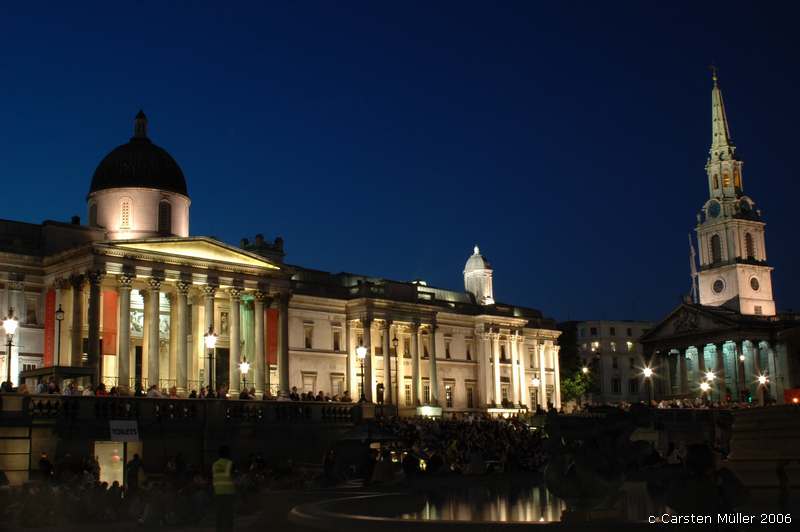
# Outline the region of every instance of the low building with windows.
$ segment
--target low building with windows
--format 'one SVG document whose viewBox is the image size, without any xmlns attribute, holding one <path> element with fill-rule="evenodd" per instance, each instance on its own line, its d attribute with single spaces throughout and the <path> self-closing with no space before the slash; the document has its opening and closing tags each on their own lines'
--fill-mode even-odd
<svg viewBox="0 0 800 532">
<path fill-rule="evenodd" d="M 39 225 L 0 220 L 1 283 L 0 304 L 20 321 L 10 353 L 2 352 L 3 375 L 9 374 L 15 385 L 25 380 L 30 386 L 52 377 L 61 382 L 75 381 L 85 384 L 103 382 L 106 386 L 175 388 L 179 396 L 204 386 L 223 387 L 234 396 L 244 387 L 254 387 L 258 395 L 288 396 L 292 388 L 342 397 L 347 392 L 354 398 L 396 405 L 404 412 L 413 413 L 426 406 L 450 412 L 515 412 L 549 404 L 560 406 L 558 350 L 556 325 L 537 310 L 496 302 L 493 292 L 491 267 L 476 245 L 463 270 L 464 291 L 435 288 L 421 281 L 404 282 L 347 273 L 329 273 L 286 263 L 283 240 L 245 239 L 237 246 L 190 233 L 190 200 L 186 180 L 178 163 L 148 137 L 146 116 L 141 112 L 135 117 L 134 136 L 102 159 L 93 176 L 87 200 L 88 224 L 46 221 Z"/>
<path fill-rule="evenodd" d="M 584 368 L 592 376 L 593 390 L 590 400 L 599 403 L 639 402 L 645 398 L 642 371 L 645 366 L 642 347 L 638 339 L 652 327 L 652 322 L 624 320 L 618 321 L 598 320 L 596 321 L 571 321 L 558 324 L 563 333 L 561 339 L 563 358 L 572 359 L 575 366 L 572 370 L 578 371 Z"/>
</svg>

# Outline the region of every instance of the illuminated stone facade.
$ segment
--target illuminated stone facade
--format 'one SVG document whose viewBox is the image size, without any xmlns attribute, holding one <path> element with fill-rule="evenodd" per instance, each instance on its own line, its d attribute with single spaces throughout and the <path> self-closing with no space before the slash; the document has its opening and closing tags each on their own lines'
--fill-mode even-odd
<svg viewBox="0 0 800 532">
<path fill-rule="evenodd" d="M 12 382 L 23 379 L 32 386 L 40 379 L 77 380 L 83 383 L 103 381 L 107 386 L 175 388 L 180 396 L 205 385 L 224 386 L 234 397 L 245 384 L 260 394 L 286 397 L 293 388 L 341 397 L 347 392 L 358 401 L 363 380 L 366 400 L 395 404 L 408 414 L 423 406 L 441 407 L 445 412 L 495 410 L 503 414 L 548 405 L 560 406 L 557 332 L 553 322 L 536 310 L 496 303 L 492 288 L 492 268 L 476 247 L 463 269 L 465 291 L 442 290 L 419 282 L 401 282 L 349 274 L 334 274 L 285 264 L 282 239 L 268 242 L 261 235 L 236 247 L 210 238 L 189 236 L 189 196 L 184 177 L 175 160 L 148 139 L 146 116 L 138 114 L 132 139 L 103 158 L 94 175 L 87 201 L 89 224 L 49 222 L 38 225 L 4 221 L 0 229 L 0 252 L 4 258 L 0 303 L 22 317 L 12 356 Z M 211 331 L 218 338 L 215 350 L 206 349 L 205 336 Z M 367 347 L 363 378 L 357 346 Z M 241 361 L 251 364 L 246 374 L 240 372 Z M 54 318 L 59 307 L 65 318 L 59 322 Z"/>
</svg>

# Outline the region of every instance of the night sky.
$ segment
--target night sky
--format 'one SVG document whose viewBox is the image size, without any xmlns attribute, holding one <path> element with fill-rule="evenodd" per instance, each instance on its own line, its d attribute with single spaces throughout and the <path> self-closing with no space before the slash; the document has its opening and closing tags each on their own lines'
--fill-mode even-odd
<svg viewBox="0 0 800 532">
<path fill-rule="evenodd" d="M 717 64 L 733 136 L 744 162 L 744 189 L 763 211 L 778 307 L 800 309 L 796 228 L 800 185 L 796 171 L 798 124 L 798 14 L 790 3 L 634 2 L 348 2 L 269 3 L 113 2 L 4 3 L 0 8 L 0 165 L 4 201 L 0 217 L 32 222 L 86 215 L 85 198 L 94 169 L 105 154 L 132 136 L 133 117 L 141 106 L 150 118 L 150 137 L 174 156 L 187 177 L 192 204 L 191 232 L 235 243 L 247 235 L 284 236 L 289 263 L 331 271 L 348 271 L 461 289 L 464 263 L 476 242 L 495 267 L 495 297 L 500 301 L 535 307 L 558 319 L 658 319 L 678 304 L 690 287 L 687 237 L 708 194 L 704 167 L 711 138 L 709 63 Z"/>
</svg>

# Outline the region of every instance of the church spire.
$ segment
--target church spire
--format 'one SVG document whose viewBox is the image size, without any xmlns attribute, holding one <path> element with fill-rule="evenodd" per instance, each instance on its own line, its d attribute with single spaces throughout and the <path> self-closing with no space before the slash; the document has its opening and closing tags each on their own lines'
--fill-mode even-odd
<svg viewBox="0 0 800 532">
<path fill-rule="evenodd" d="M 730 131 L 727 118 L 722 94 L 718 82 L 717 69 L 711 66 L 713 86 L 712 91 L 712 142 L 710 152 L 710 156 L 712 160 L 728 160 L 734 158 L 735 147 L 731 138 Z"/>
</svg>

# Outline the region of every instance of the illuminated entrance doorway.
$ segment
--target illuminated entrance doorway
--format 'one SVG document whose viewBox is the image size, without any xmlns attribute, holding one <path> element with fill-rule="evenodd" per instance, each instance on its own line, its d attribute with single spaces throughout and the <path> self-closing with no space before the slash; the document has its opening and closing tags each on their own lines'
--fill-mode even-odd
<svg viewBox="0 0 800 532">
<path fill-rule="evenodd" d="M 215 369 L 215 384 L 216 388 L 225 387 L 227 390 L 229 387 L 229 365 L 230 351 L 226 348 L 216 348 Z"/>
<path fill-rule="evenodd" d="M 100 482 L 106 482 L 110 485 L 115 481 L 119 482 L 120 487 L 125 484 L 125 465 L 133 459 L 134 454 L 138 454 L 142 459 L 142 446 L 141 442 L 94 441 L 94 454 L 98 462 L 100 469 Z"/>
</svg>

